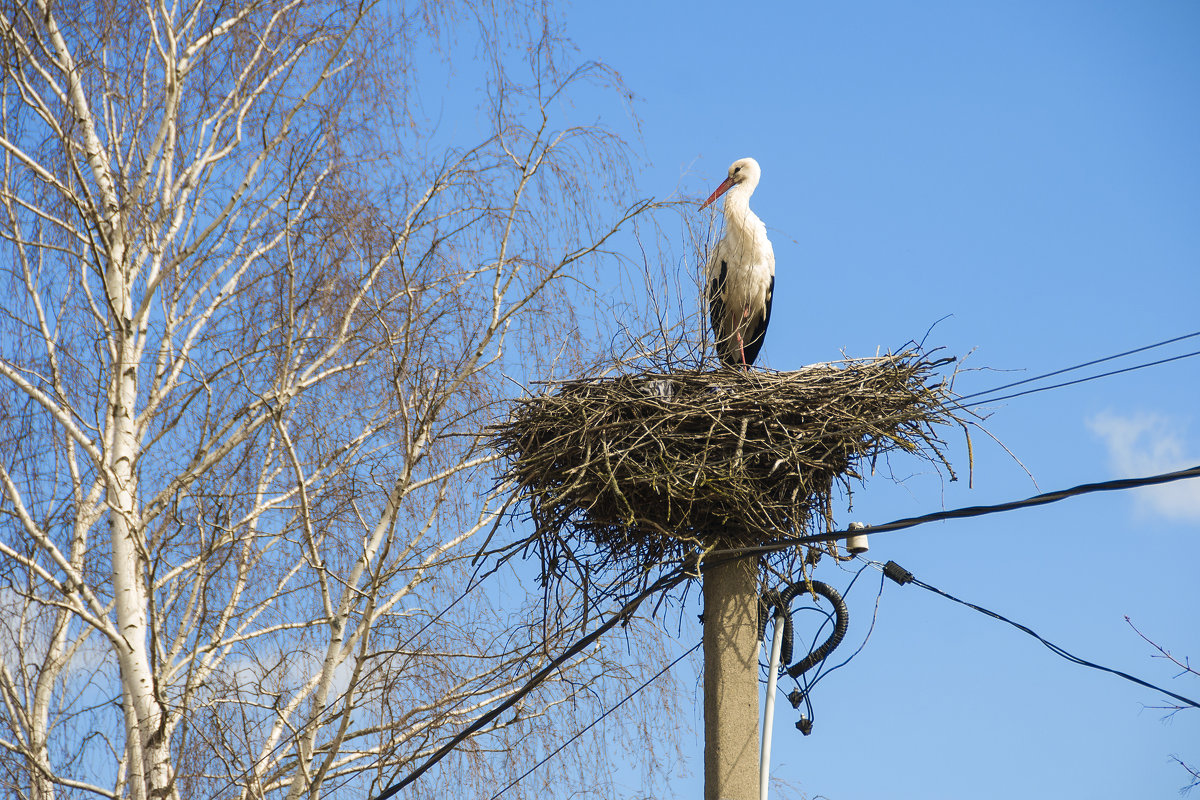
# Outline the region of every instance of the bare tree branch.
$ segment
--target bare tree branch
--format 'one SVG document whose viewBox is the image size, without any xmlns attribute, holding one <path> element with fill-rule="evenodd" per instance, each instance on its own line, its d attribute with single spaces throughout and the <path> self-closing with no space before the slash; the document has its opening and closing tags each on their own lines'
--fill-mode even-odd
<svg viewBox="0 0 1200 800">
<path fill-rule="evenodd" d="M 609 131 L 569 120 L 568 96 L 590 85 L 622 91 L 617 76 L 599 64 L 569 64 L 542 3 L 494 5 L 340 3 L 323 0 L 81 3 L 67 11 L 46 0 L 0 7 L 0 275 L 8 298 L 0 312 L 0 589 L 0 772 L 14 796 L 136 798 L 366 796 L 440 751 L 437 780 L 414 783 L 411 796 L 439 796 L 439 779 L 478 789 L 519 773 L 522 757 L 581 728 L 623 684 L 654 668 L 660 647 L 577 646 L 594 628 L 568 587 L 552 608 L 520 559 L 490 556 L 482 586 L 473 560 L 499 528 L 510 500 L 480 435 L 504 400 L 560 364 L 596 361 L 578 326 L 598 299 L 585 280 L 659 204 L 633 197 L 625 144 Z M 450 59 L 482 88 L 476 139 L 457 141 L 426 120 L 415 89 Z M 580 755 L 572 779 L 579 789 L 606 786 L 608 769 Z M 643 711 L 642 725 L 670 731 L 667 718 Z M 475 45 L 434 52 L 461 37 Z"/>
</svg>

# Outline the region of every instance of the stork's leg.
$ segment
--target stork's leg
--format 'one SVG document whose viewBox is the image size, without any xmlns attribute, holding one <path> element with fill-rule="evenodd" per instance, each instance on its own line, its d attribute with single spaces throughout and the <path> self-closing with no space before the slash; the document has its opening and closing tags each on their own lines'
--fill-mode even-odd
<svg viewBox="0 0 1200 800">
<path fill-rule="evenodd" d="M 744 341 L 741 332 L 741 327 L 740 323 L 735 329 L 740 351 L 742 363 L 744 368 L 748 369 L 749 366 L 746 361 L 744 349 Z M 748 304 L 744 306 L 743 317 L 742 316 L 743 321 L 749 317 L 750 309 Z"/>
</svg>

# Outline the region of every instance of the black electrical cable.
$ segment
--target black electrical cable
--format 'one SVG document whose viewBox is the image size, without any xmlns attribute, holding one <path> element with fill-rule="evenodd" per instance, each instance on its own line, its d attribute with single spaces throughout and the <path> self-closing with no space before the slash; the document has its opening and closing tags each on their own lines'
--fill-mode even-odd
<svg viewBox="0 0 1200 800">
<path fill-rule="evenodd" d="M 682 660 L 700 648 L 703 642 L 701 641 L 685 652 L 680 655 L 654 675 L 646 680 L 614 705 L 606 710 L 586 726 L 569 738 L 553 751 L 541 759 L 526 771 L 488 799 L 495 800 L 560 752 L 585 733 L 604 719 L 637 694 L 647 686 L 667 672 Z"/>
<path fill-rule="evenodd" d="M 396 648 L 371 652 L 368 657 L 373 658 L 389 653 L 402 652 L 418 637 L 464 599 L 485 580 L 493 575 L 507 562 L 509 557 L 505 556 L 497 561 L 493 567 L 481 575 L 479 574 L 484 565 L 480 563 L 475 568 L 461 593 Z M 327 702 L 325 711 L 294 731 L 293 736 L 297 737 L 302 733 L 315 725 L 324 725 L 331 721 L 334 717 L 324 718 L 332 709 L 335 717 L 340 712 L 333 708 L 345 698 L 348 689 L 338 694 L 336 698 Z M 260 756 L 234 779 L 228 781 L 218 790 L 217 795 L 236 785 L 251 774 L 262 762 L 271 757 L 284 746 L 286 740 L 278 743 L 270 751 Z M 377 668 L 373 666 L 363 679 L 372 675 Z"/>
<path fill-rule="evenodd" d="M 806 736 L 810 735 L 815 721 L 815 713 L 812 700 L 811 689 L 814 683 L 813 676 L 814 670 L 810 670 L 792 679 L 797 688 L 785 696 L 793 708 L 798 710 L 802 702 L 805 708 L 796 724 L 796 728 Z M 815 648 L 826 627 L 836 627 L 835 613 L 813 606 L 806 606 L 803 610 L 815 612 L 824 617 L 820 625 L 814 633 L 809 644 L 810 651 Z M 819 668 L 815 672 L 819 675 Z"/>
<path fill-rule="evenodd" d="M 1195 337 L 1200 335 L 1199 331 L 1123 352 L 1052 371 L 1044 374 L 956 397 L 950 398 L 943 408 L 948 411 L 967 410 L 992 403 L 1021 397 L 1027 395 L 1075 385 L 1185 359 L 1200 356 L 1200 350 L 1190 352 L 1110 371 L 1050 385 L 1031 388 L 999 396 L 989 396 L 1001 391 L 1069 372 Z M 946 358 L 933 362 L 930 366 L 935 368 L 956 359 Z"/>
<path fill-rule="evenodd" d="M 592 644 L 613 627 L 624 620 L 628 620 L 646 598 L 670 588 L 692 576 L 687 570 L 681 567 L 664 575 L 633 598 L 590 633 L 580 639 L 566 649 L 530 678 L 527 683 L 451 738 L 402 779 L 391 785 L 373 799 L 386 800 L 417 779 L 435 764 L 447 756 L 464 740 L 474 734 L 527 695 L 567 661 Z"/>
<path fill-rule="evenodd" d="M 1155 343 L 1046 373 L 1036 376 L 1012 382 L 989 389 L 968 394 L 957 398 L 958 402 L 965 400 L 992 394 L 1012 388 L 1110 361 L 1120 358 L 1200 336 L 1200 330 Z M 1008 398 L 995 398 L 979 402 L 991 402 L 995 400 Z M 1104 377 L 1108 375 L 1118 373 L 1108 373 L 1096 377 Z M 1152 366 L 1152 363 L 1144 366 Z M 1017 395 L 1008 395 L 1012 397 Z"/>
<path fill-rule="evenodd" d="M 769 619 L 775 620 L 775 624 L 783 624 L 780 655 L 781 664 L 790 661 L 793 648 L 793 624 L 790 610 L 781 604 L 781 593 L 776 589 L 764 591 L 759 600 L 758 629 L 758 640 L 761 644 L 765 639 L 767 623 Z"/>
<path fill-rule="evenodd" d="M 920 580 L 894 562 L 890 560 L 884 567 L 884 574 L 902 586 L 911 583 L 959 604 L 1003 622 L 1035 638 L 1053 653 L 1073 663 L 1115 675 L 1139 685 L 1161 693 L 1192 707 L 1200 708 L 1200 703 L 1119 670 L 1101 665 L 1076 656 L 1046 639 L 1028 627 L 990 610 L 956 597 Z"/>
<path fill-rule="evenodd" d="M 840 540 L 855 534 L 873 534 L 905 529 L 932 522 L 981 516 L 1053 503 L 1072 497 L 1091 493 L 1122 490 L 1157 485 L 1200 476 L 1200 464 L 1183 470 L 1137 478 L 1128 478 L 1080 485 L 1067 489 L 1044 493 L 1020 500 L 991 505 L 965 507 L 897 520 L 878 525 L 799 537 L 782 538 L 760 546 L 714 551 L 708 557 L 723 556 L 732 558 L 769 553 L 804 545 Z"/>
<path fill-rule="evenodd" d="M 831 586 L 821 581 L 803 579 L 789 584 L 781 591 L 769 592 L 763 595 L 759 618 L 758 632 L 760 641 L 765 638 L 766 615 L 761 612 L 768 604 L 774 611 L 773 617 L 783 616 L 784 638 L 781 649 L 780 664 L 787 664 L 791 662 L 793 646 L 792 620 L 790 607 L 793 600 L 802 593 L 810 592 L 825 598 L 833 605 L 835 618 L 834 630 L 822 644 L 812 649 L 805 657 L 795 664 L 784 669 L 791 678 L 796 678 L 824 660 L 844 640 L 848 627 L 848 609 L 840 593 Z"/>
<path fill-rule="evenodd" d="M 870 625 L 863 640 L 856 649 L 841 662 L 829 668 L 822 668 L 810 681 L 806 681 L 804 689 L 806 696 L 822 680 L 832 673 L 848 664 L 852 660 L 864 649 L 871 636 L 876 625 L 884 583 L 884 579 L 881 574 L 880 586 L 875 601 Z M 864 570 L 873 563 L 865 560 L 850 585 L 842 595 L 846 596 Z"/>
<path fill-rule="evenodd" d="M 813 650 L 804 658 L 786 669 L 786 673 L 792 678 L 796 678 L 823 661 L 844 639 L 848 628 L 848 609 L 841 595 L 832 587 L 820 581 L 812 581 L 811 586 L 813 591 L 830 601 L 834 608 L 836 618 L 834 630 L 825 642 Z M 801 584 L 797 589 L 802 592 L 805 587 Z M 784 600 L 790 604 L 790 600 L 785 593 Z"/>
<path fill-rule="evenodd" d="M 1200 350 L 1158 360 L 1059 383 L 1029 389 L 997 397 L 987 397 L 968 404 L 962 401 L 968 397 L 975 397 L 979 394 L 990 394 L 990 392 L 956 398 L 949 408 L 963 408 L 997 402 L 1049 390 L 1078 384 L 1172 362 L 1200 355 Z"/>
</svg>

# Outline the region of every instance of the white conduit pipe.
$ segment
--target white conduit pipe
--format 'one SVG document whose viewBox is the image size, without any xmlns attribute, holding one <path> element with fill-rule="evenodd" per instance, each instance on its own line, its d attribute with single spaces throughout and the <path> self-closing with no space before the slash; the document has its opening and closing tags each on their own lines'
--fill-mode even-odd
<svg viewBox="0 0 1200 800">
<path fill-rule="evenodd" d="M 769 767 L 775 698 L 784 627 L 784 615 L 777 610 L 773 622 L 774 627 L 768 677 L 760 752 L 760 800 L 768 800 Z"/>
</svg>

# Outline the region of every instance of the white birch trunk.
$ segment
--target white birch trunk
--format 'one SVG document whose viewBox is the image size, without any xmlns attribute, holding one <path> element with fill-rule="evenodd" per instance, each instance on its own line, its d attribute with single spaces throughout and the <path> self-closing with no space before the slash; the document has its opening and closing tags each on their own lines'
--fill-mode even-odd
<svg viewBox="0 0 1200 800">
<path fill-rule="evenodd" d="M 571 295 L 557 287 L 649 203 L 598 203 L 608 187 L 625 185 L 619 145 L 597 130 L 550 124 L 559 96 L 587 71 L 556 71 L 553 43 L 532 27 L 530 87 L 520 91 L 486 60 L 495 127 L 478 143 L 414 161 L 430 141 L 384 120 L 417 118 L 402 106 L 406 87 L 419 84 L 410 38 L 442 42 L 438 10 L 389 23 L 366 6 L 298 0 L 234 5 L 62 5 L 34 0 L 0 8 L 0 75 L 0 274 L 14 290 L 9 329 L 0 331 L 0 550 L 18 590 L 0 589 L 0 635 L 16 646 L 0 660 L 0 763 L 36 800 L 79 795 L 147 800 L 201 797 L 308 797 L 347 783 L 361 795 L 380 774 L 405 770 L 516 692 L 581 625 L 581 617 L 540 629 L 498 600 L 472 594 L 458 606 L 472 556 L 492 532 L 507 499 L 492 491 L 491 456 L 479 436 L 501 397 L 568 346 L 575 319 Z M 521 716 L 487 726 L 482 744 L 454 769 L 478 788 L 516 769 L 517 761 L 487 752 L 543 746 L 559 729 L 527 722 L 568 708 L 581 715 L 602 696 L 592 679 L 625 670 L 597 647 L 561 673 L 561 691 L 527 699 Z M 521 29 L 527 8 L 473 11 L 484 48 Z M 521 360 L 504 357 L 515 335 L 528 347 Z"/>
</svg>

